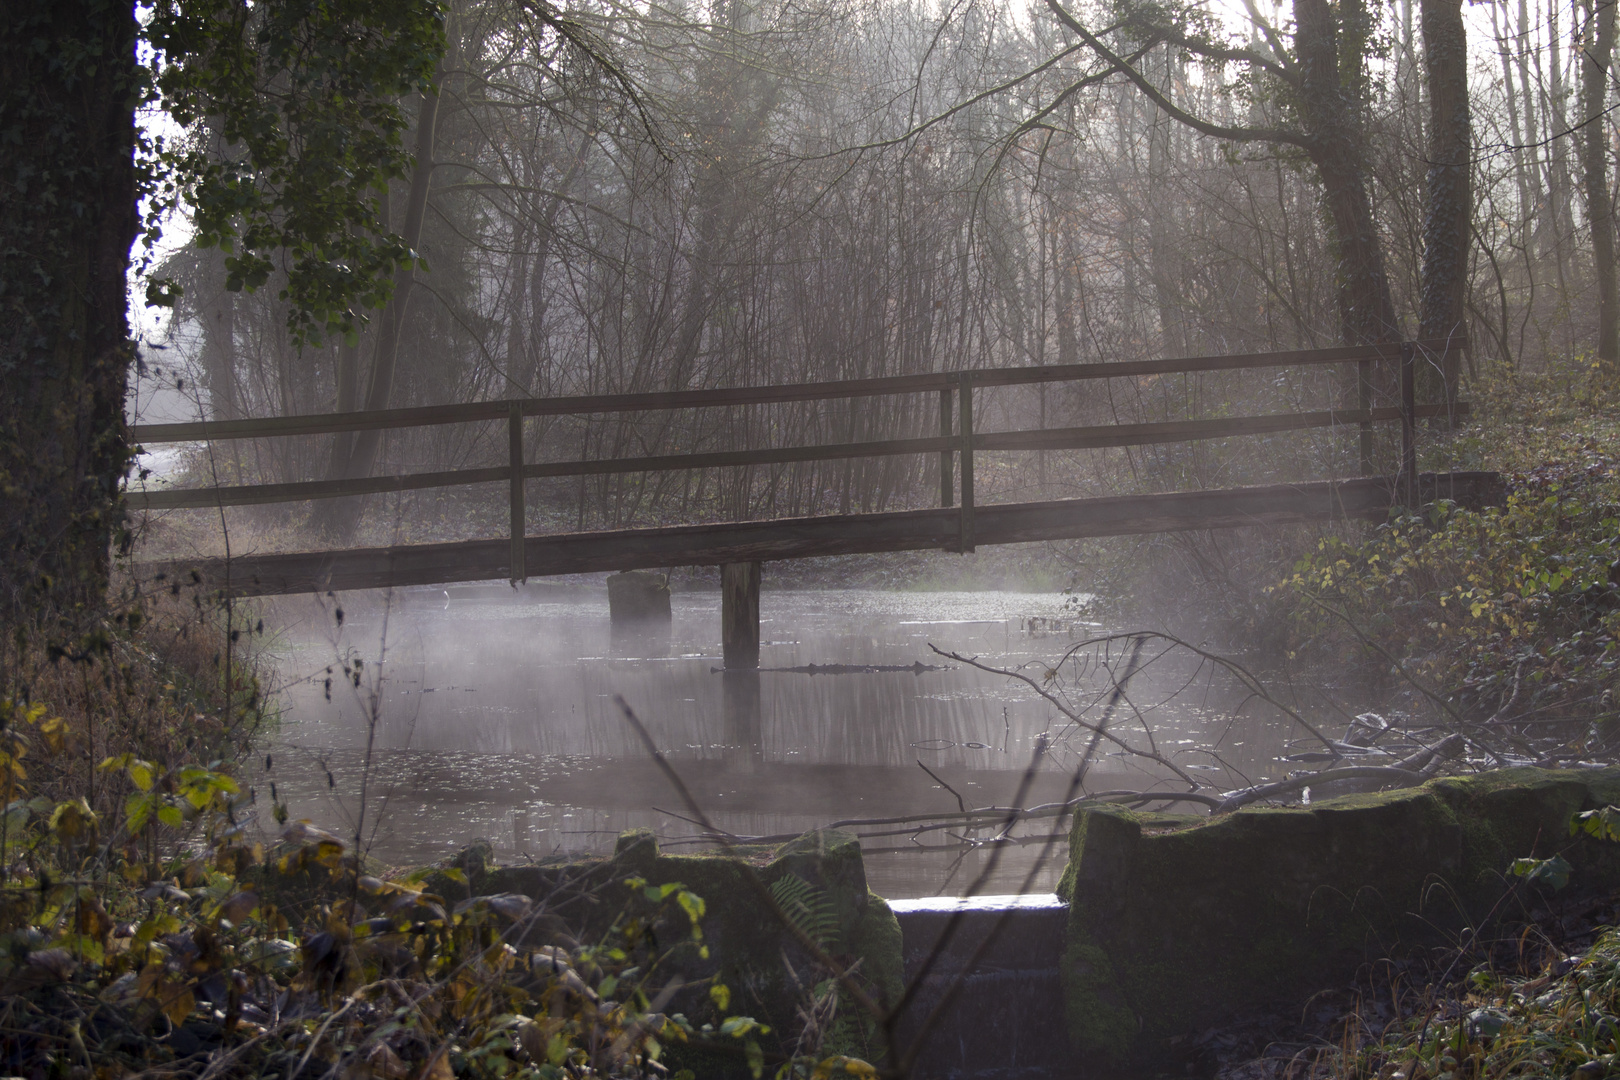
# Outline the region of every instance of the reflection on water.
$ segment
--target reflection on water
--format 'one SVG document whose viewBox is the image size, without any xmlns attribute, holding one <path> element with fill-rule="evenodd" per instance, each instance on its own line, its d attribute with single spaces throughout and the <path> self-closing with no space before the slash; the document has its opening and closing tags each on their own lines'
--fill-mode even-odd
<svg viewBox="0 0 1620 1080">
<path fill-rule="evenodd" d="M 719 593 L 676 594 L 668 628 L 611 631 L 605 590 L 535 588 L 507 601 L 426 591 L 349 603 L 339 628 L 333 601 L 279 601 L 271 615 L 281 628 L 280 670 L 296 680 L 287 690 L 270 776 L 295 815 L 349 834 L 364 778 L 373 854 L 395 864 L 435 859 L 480 836 L 493 841 L 501 857 L 610 850 L 618 831 L 650 826 L 676 851 L 698 831 L 613 701 L 622 694 L 717 826 L 743 836 L 791 833 L 833 821 L 935 812 L 1010 803 L 1041 736 L 1057 740 L 1025 802 L 1061 799 L 1083 739 L 1027 685 L 940 659 L 928 645 L 1041 675 L 1067 645 L 1067 634 L 1030 634 L 1025 627 L 1071 626 L 1059 594 L 845 591 L 762 592 L 761 669 L 838 665 L 910 668 L 837 674 L 806 671 L 721 672 Z M 1120 736 L 1140 745 L 1151 728 L 1159 749 L 1192 768 L 1225 770 L 1234 783 L 1263 772 L 1280 748 L 1281 732 L 1265 722 L 1234 725 L 1213 685 L 1161 701 L 1185 685 L 1192 669 L 1167 659 L 1144 671 L 1117 722 Z M 891 898 L 958 892 L 973 878 L 985 853 L 925 850 L 963 835 L 953 829 L 913 838 L 903 834 L 866 840 L 873 888 Z M 1087 789 L 1144 788 L 1163 778 L 1116 752 L 1102 755 L 1087 780 Z M 1020 892 L 1036 848 L 1008 849 L 989 892 Z M 362 660 L 360 690 L 344 679 L 343 659 Z M 1030 887 L 1050 891 L 1060 866 L 1040 870 Z"/>
</svg>

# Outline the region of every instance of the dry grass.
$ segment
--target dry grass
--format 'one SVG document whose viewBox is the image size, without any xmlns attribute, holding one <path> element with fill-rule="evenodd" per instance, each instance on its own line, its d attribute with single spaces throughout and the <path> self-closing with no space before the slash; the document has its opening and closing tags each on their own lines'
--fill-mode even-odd
<svg viewBox="0 0 1620 1080">
<path fill-rule="evenodd" d="M 0 661 L 0 699 L 7 717 L 41 706 L 53 725 L 38 737 L 49 739 L 54 753 L 35 753 L 27 766 L 29 795 L 54 800 L 85 797 L 97 813 L 113 812 L 111 791 L 96 767 L 108 758 L 128 753 L 166 768 L 182 762 L 234 760 L 244 753 L 267 716 L 262 674 L 252 646 L 264 626 L 203 597 L 194 585 L 161 582 L 157 591 L 139 595 L 129 592 L 95 619 L 70 627 L 43 621 L 30 628 L 16 628 Z"/>
</svg>

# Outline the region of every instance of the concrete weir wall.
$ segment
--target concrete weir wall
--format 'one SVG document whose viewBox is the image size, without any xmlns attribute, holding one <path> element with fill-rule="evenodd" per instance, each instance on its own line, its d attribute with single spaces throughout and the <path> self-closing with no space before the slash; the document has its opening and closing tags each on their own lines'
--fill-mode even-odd
<svg viewBox="0 0 1620 1080">
<path fill-rule="evenodd" d="M 613 860 L 581 865 L 493 867 L 471 848 L 458 862 L 465 882 L 427 882 L 446 897 L 511 892 L 540 898 L 558 927 L 597 938 L 635 915 L 641 887 L 679 881 L 706 899 L 701 941 L 675 946 L 660 965 L 690 988 L 670 1004 L 698 1020 L 718 1020 L 705 989 L 714 978 L 733 988 L 732 1008 L 772 1024 L 771 1053 L 791 1053 L 804 1024 L 803 994 L 827 978 L 767 910 L 761 887 L 841 964 L 852 964 L 865 993 L 892 1005 L 913 985 L 891 1041 L 850 1002 L 841 1002 L 822 1046 L 879 1063 L 915 1047 L 911 1080 L 1097 1080 L 1184 1072 L 1187 1037 L 1275 1006 L 1296 1006 L 1321 989 L 1341 983 L 1370 961 L 1448 942 L 1461 928 L 1517 919 L 1543 899 L 1508 870 L 1516 857 L 1561 855 L 1573 866 L 1571 890 L 1620 888 L 1620 844 L 1570 833 L 1575 813 L 1620 803 L 1620 769 L 1577 771 L 1516 769 L 1436 781 L 1408 791 L 1337 798 L 1301 808 L 1253 808 L 1212 819 L 1137 814 L 1114 808 L 1085 811 L 1074 824 L 1060 895 L 887 902 L 868 893 L 859 842 L 848 832 L 812 832 L 759 859 L 663 855 L 649 833 L 626 833 Z M 738 1056 L 674 1047 L 670 1062 L 707 1079 L 749 1074 Z M 675 910 L 658 917 L 655 936 L 668 944 L 687 936 L 686 916 Z"/>
<path fill-rule="evenodd" d="M 1620 885 L 1620 844 L 1570 834 L 1572 815 L 1620 801 L 1620 770 L 1553 771 L 1526 768 L 1436 781 L 1407 791 L 1336 798 L 1303 808 L 1252 808 L 1197 825 L 1115 809 L 1084 812 L 1073 826 L 1069 862 L 1059 891 L 1070 901 L 1061 963 L 1068 1032 L 1079 1074 L 1142 1075 L 1177 1065 L 1177 1046 L 1184 1038 L 1266 1006 L 1299 1004 L 1315 991 L 1349 978 L 1368 961 L 1455 939 L 1456 931 L 1491 919 L 1511 922 L 1541 900 L 1508 870 L 1515 857 L 1563 855 L 1574 867 L 1571 889 L 1608 890 Z"/>
<path fill-rule="evenodd" d="M 904 972 L 907 985 L 917 984 L 907 1008 L 897 1020 L 894 1043 L 902 1054 L 922 1039 L 910 1073 L 913 1080 L 1051 1080 L 1071 1075 L 1074 1059 L 1065 1028 L 1060 962 L 1068 920 L 1068 904 L 1054 894 L 1017 896 L 983 896 L 964 900 L 941 898 L 890 902 L 903 936 Z M 941 938 L 954 918 L 956 926 L 942 947 Z"/>
<path fill-rule="evenodd" d="M 983 897 L 968 901 L 899 901 L 891 904 L 902 932 L 907 983 L 924 977 L 896 1031 L 898 1046 L 908 1046 L 960 974 L 960 985 L 935 1018 L 911 1075 L 916 1080 L 1095 1080 L 1184 1072 L 1187 1037 L 1272 1007 L 1298 1005 L 1319 989 L 1341 983 L 1370 961 L 1452 941 L 1462 928 L 1518 919 L 1544 899 L 1508 872 L 1514 858 L 1560 854 L 1573 865 L 1572 891 L 1620 888 L 1620 845 L 1570 834 L 1575 813 L 1620 802 L 1620 769 L 1577 771 L 1512 769 L 1385 794 L 1346 796 L 1299 808 L 1249 808 L 1214 820 L 1103 809 L 1083 813 L 1075 823 L 1060 897 Z M 955 933 L 923 977 L 924 966 L 952 913 L 959 914 Z"/>
</svg>

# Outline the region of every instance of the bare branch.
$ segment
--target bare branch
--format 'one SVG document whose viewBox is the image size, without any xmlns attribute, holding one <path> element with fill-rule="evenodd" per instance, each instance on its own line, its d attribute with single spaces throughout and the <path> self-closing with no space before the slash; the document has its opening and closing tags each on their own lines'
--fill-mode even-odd
<svg viewBox="0 0 1620 1080">
<path fill-rule="evenodd" d="M 1274 142 L 1308 148 L 1313 141 L 1303 133 L 1277 128 L 1232 127 L 1213 123 L 1196 116 L 1177 106 L 1133 66 L 1114 52 L 1056 0 L 1047 0 L 1047 6 L 1061 22 L 1084 41 L 1100 57 L 1118 69 L 1156 105 L 1179 122 L 1205 135 L 1234 142 Z"/>
<path fill-rule="evenodd" d="M 1448 701 L 1408 671 L 1404 662 L 1395 656 L 1365 633 L 1347 614 L 1333 607 L 1309 592 L 1301 592 L 1311 603 L 1343 622 L 1360 642 L 1383 657 L 1406 682 L 1441 709 L 1459 727 L 1478 731 L 1481 726 L 1469 722 L 1453 709 Z M 1498 766 L 1506 767 L 1509 763 L 1493 748 L 1477 739 L 1469 741 L 1491 756 Z"/>
<path fill-rule="evenodd" d="M 1433 747 L 1426 747 L 1410 757 L 1392 766 L 1347 766 L 1294 776 L 1285 780 L 1231 792 L 1216 809 L 1215 813 L 1226 813 L 1262 799 L 1271 798 L 1316 784 L 1352 779 L 1373 779 L 1410 786 L 1432 779 L 1444 762 L 1461 751 L 1464 742 L 1460 735 L 1452 734 Z"/>
<path fill-rule="evenodd" d="M 1264 683 L 1245 666 L 1232 658 L 1210 651 L 1165 632 L 1144 630 L 1113 634 L 1080 642 L 1067 651 L 1061 663 L 1080 650 L 1099 643 L 1136 638 L 1154 638 L 1190 652 L 1223 668 L 1238 679 L 1251 694 L 1277 709 L 1331 750 L 1336 750 L 1338 744 L 1295 710 L 1271 695 Z"/>
</svg>

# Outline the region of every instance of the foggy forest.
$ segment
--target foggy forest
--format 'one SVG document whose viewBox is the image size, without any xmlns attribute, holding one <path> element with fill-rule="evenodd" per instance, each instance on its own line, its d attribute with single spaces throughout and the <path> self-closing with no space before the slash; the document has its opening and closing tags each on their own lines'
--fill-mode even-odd
<svg viewBox="0 0 1620 1080">
<path fill-rule="evenodd" d="M 1604 1080 L 1620 1070 L 1620 98 L 1615 0 L 656 0 L 18 0 L 0 6 L 0 1080 Z"/>
<path fill-rule="evenodd" d="M 970 3 L 941 8 L 851 4 L 571 10 L 597 56 L 497 4 L 453 10 L 437 93 L 412 102 L 415 172 L 394 182 L 383 216 L 426 261 L 412 283 L 348 345 L 317 347 L 291 337 L 276 287 L 230 291 L 222 251 L 182 248 L 165 265 L 185 293 L 147 362 L 189 386 L 174 419 L 289 415 L 455 402 L 840 380 L 935 371 L 1240 353 L 1423 338 L 1467 340 L 1424 389 L 1454 401 L 1464 385 L 1577 374 L 1607 350 L 1601 320 L 1615 317 L 1613 251 L 1589 223 L 1611 216 L 1613 129 L 1606 61 L 1613 35 L 1588 11 L 1524 3 L 1428 16 L 1452 54 L 1427 49 L 1414 5 L 1321 7 L 1320 43 L 1306 39 L 1304 15 L 1283 10 L 1091 11 Z M 888 458 L 535 483 L 537 504 L 559 530 L 922 506 L 938 483 L 926 460 Z M 528 459 L 606 458 L 892 438 L 932 430 L 931 402 L 889 399 L 642 417 L 553 418 L 527 426 Z M 245 441 L 214 452 L 204 470 L 218 482 L 276 482 L 454 468 L 504 459 L 501 431 L 457 425 L 372 436 Z M 1283 407 L 1354 405 L 1353 384 L 1229 377 L 1130 388 L 1056 387 L 1000 395 L 986 407 L 1031 426 L 1208 415 L 1234 401 Z M 980 482 L 1002 498 L 1038 490 L 1060 495 L 1256 482 L 1277 476 L 1263 460 L 1185 446 L 1141 451 L 1113 465 L 985 469 Z M 451 535 L 475 496 L 434 492 L 373 513 L 373 539 L 411 519 L 410 535 Z M 321 535 L 353 536 L 358 508 L 346 500 L 270 512 Z M 1299 443 L 1314 476 L 1354 472 L 1343 439 Z M 1431 83 L 1465 79 L 1437 113 Z M 1317 47 L 1338 58 L 1328 76 L 1309 76 Z"/>
</svg>

